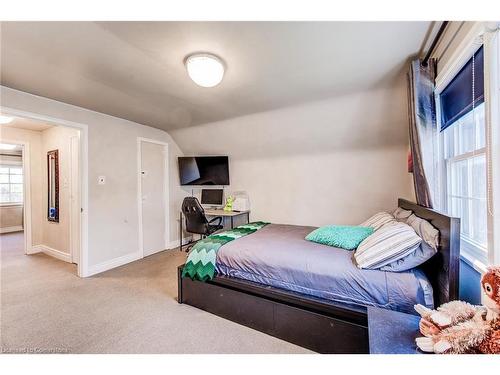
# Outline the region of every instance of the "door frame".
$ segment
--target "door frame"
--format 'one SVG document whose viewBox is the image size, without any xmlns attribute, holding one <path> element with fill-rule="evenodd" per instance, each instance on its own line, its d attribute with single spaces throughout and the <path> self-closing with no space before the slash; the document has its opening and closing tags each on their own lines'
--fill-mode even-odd
<svg viewBox="0 0 500 375">
<path fill-rule="evenodd" d="M 0 105 L 0 112 L 8 116 L 21 117 L 34 120 L 50 123 L 56 126 L 64 126 L 80 130 L 80 169 L 79 173 L 80 181 L 80 192 L 79 197 L 81 210 L 80 215 L 80 242 L 79 261 L 77 267 L 78 277 L 89 277 L 88 256 L 88 165 L 88 125 L 84 124 L 44 115 L 39 113 L 21 110 Z M 31 241 L 31 201 L 30 199 L 30 209 L 28 217 L 30 229 L 30 242 L 26 249 L 31 249 L 33 245 Z M 25 238 L 28 236 L 25 233 Z"/>
<path fill-rule="evenodd" d="M 69 223 L 70 229 L 69 233 L 70 251 L 70 261 L 79 265 L 80 259 L 79 260 L 80 253 L 79 249 L 80 245 L 80 239 L 81 233 L 75 233 L 75 226 L 78 228 L 81 218 L 80 211 L 81 213 L 80 183 L 79 185 L 81 167 L 80 156 L 80 131 L 77 136 L 70 136 L 70 190 Z"/>
<path fill-rule="evenodd" d="M 29 141 L 24 141 L 1 138 L 3 143 L 19 145 L 22 146 L 22 159 L 23 181 L 23 221 L 24 243 L 24 254 L 32 254 L 32 228 L 31 205 L 31 178 L 30 171 L 31 173 L 30 154 L 30 145 Z"/>
<path fill-rule="evenodd" d="M 143 218 L 142 195 L 142 142 L 147 142 L 163 146 L 164 183 L 164 214 L 165 218 L 164 239 L 164 246 L 166 251 L 168 249 L 170 242 L 170 238 L 169 191 L 169 154 L 168 143 L 148 138 L 141 137 L 137 137 L 137 195 L 138 217 L 138 226 L 139 250 L 142 259 L 144 256 L 143 231 Z"/>
</svg>

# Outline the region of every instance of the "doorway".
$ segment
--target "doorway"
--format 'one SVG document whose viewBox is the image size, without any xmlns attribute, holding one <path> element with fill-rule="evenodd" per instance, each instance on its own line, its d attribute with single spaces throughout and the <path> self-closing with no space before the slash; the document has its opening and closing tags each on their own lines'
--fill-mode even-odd
<svg viewBox="0 0 500 375">
<path fill-rule="evenodd" d="M 12 202 L 18 204 L 22 203 L 24 242 L 21 248 L 24 254 L 44 253 L 65 262 L 77 264 L 80 272 L 81 213 L 82 201 L 80 185 L 82 185 L 80 156 L 81 142 L 80 138 L 81 130 L 75 127 L 66 126 L 47 121 L 42 121 L 18 116 L 4 116 L 11 120 L 2 125 L 2 143 L 12 143 L 22 149 L 22 160 L 19 164 L 23 173 L 18 173 L 18 180 L 23 183 L 22 190 L 22 202 Z M 11 184 L 14 200 L 19 200 L 18 193 L 19 188 Z M 2 159 L 2 171 L 11 171 L 14 167 L 4 168 L 6 164 Z M 2 196 L 2 206 L 4 206 L 6 197 Z M 14 176 L 6 176 L 13 181 Z M 2 184 L 2 191 L 7 190 Z"/>
<path fill-rule="evenodd" d="M 22 254 L 28 239 L 25 228 L 26 196 L 26 180 L 24 164 L 25 156 L 25 145 L 17 142 L 12 141 L 8 142 L 2 139 L 0 147 L 0 239 L 2 246 L 2 255 L 10 256 L 18 253 Z M 29 198 L 28 200 L 28 209 L 29 207 Z M 10 254 L 4 254 L 5 251 Z"/>
<path fill-rule="evenodd" d="M 30 172 L 30 144 L 27 140 L 6 139 L 4 131 L 2 135 L 0 150 L 0 187 L 1 191 L 0 202 L 0 232 L 5 239 L 8 237 L 13 248 L 17 248 L 21 249 L 23 254 L 27 254 L 31 246 L 31 195 Z"/>
<path fill-rule="evenodd" d="M 168 144 L 161 142 L 143 138 L 138 138 L 138 195 L 139 217 L 139 245 L 143 257 L 148 256 L 167 249 L 169 244 L 168 195 Z"/>
</svg>

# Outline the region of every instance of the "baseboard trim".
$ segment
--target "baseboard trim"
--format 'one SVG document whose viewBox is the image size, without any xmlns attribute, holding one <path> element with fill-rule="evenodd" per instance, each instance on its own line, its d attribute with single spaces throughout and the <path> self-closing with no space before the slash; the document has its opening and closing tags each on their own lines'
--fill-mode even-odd
<svg viewBox="0 0 500 375">
<path fill-rule="evenodd" d="M 112 259 L 89 267 L 88 272 L 85 276 L 90 276 L 101 273 L 106 271 L 126 264 L 140 259 L 142 258 L 142 253 L 139 251 L 132 253 Z"/>
<path fill-rule="evenodd" d="M 89 267 L 88 271 L 85 277 L 92 276 L 109 270 L 132 262 L 143 258 L 142 253 L 139 251 L 132 253 L 109 260 Z M 179 240 L 171 241 L 168 245 L 167 250 L 176 249 L 179 245 Z M 191 241 L 191 237 L 183 238 L 183 246 Z"/>
<path fill-rule="evenodd" d="M 0 228 L 0 234 L 15 232 L 23 231 L 24 230 L 23 226 L 19 225 L 20 226 L 16 226 L 6 227 Z"/>
<path fill-rule="evenodd" d="M 36 246 L 32 246 L 31 251 L 30 249 L 29 254 L 32 254 L 42 252 L 48 255 L 58 259 L 66 262 L 71 263 L 71 255 L 68 253 L 63 252 L 45 245 L 34 245 Z"/>
<path fill-rule="evenodd" d="M 174 249 L 179 247 L 179 239 L 172 241 L 168 244 L 167 250 L 169 250 Z M 187 244 L 191 241 L 192 237 L 186 237 L 188 238 L 183 238 L 183 246 Z"/>
</svg>

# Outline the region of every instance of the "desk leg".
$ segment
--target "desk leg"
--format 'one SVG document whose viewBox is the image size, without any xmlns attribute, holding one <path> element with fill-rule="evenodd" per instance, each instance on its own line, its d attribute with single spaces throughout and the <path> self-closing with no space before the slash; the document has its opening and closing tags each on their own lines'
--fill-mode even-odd
<svg viewBox="0 0 500 375">
<path fill-rule="evenodd" d="M 247 212 L 247 224 L 249 224 L 249 214 L 251 213 Z"/>
<path fill-rule="evenodd" d="M 230 217 L 231 225 L 231 229 L 233 229 L 233 216 Z"/>
<path fill-rule="evenodd" d="M 182 212 L 180 212 L 180 233 L 179 231 L 180 237 L 180 248 L 179 246 L 181 253 L 182 251 Z"/>
</svg>

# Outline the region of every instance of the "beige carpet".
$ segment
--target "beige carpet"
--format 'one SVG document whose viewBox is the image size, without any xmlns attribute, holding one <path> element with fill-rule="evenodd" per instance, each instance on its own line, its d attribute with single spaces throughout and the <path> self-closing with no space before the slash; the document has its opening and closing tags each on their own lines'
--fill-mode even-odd
<svg viewBox="0 0 500 375">
<path fill-rule="evenodd" d="M 166 251 L 90 278 L 82 279 L 76 276 L 76 266 L 50 257 L 44 254 L 24 255 L 22 233 L 0 235 L 1 255 L 1 342 L 3 352 L 132 353 L 307 353 L 307 350 L 186 305 L 179 305 L 175 299 L 177 295 L 176 267 L 184 262 L 185 255 L 175 250 Z"/>
</svg>

